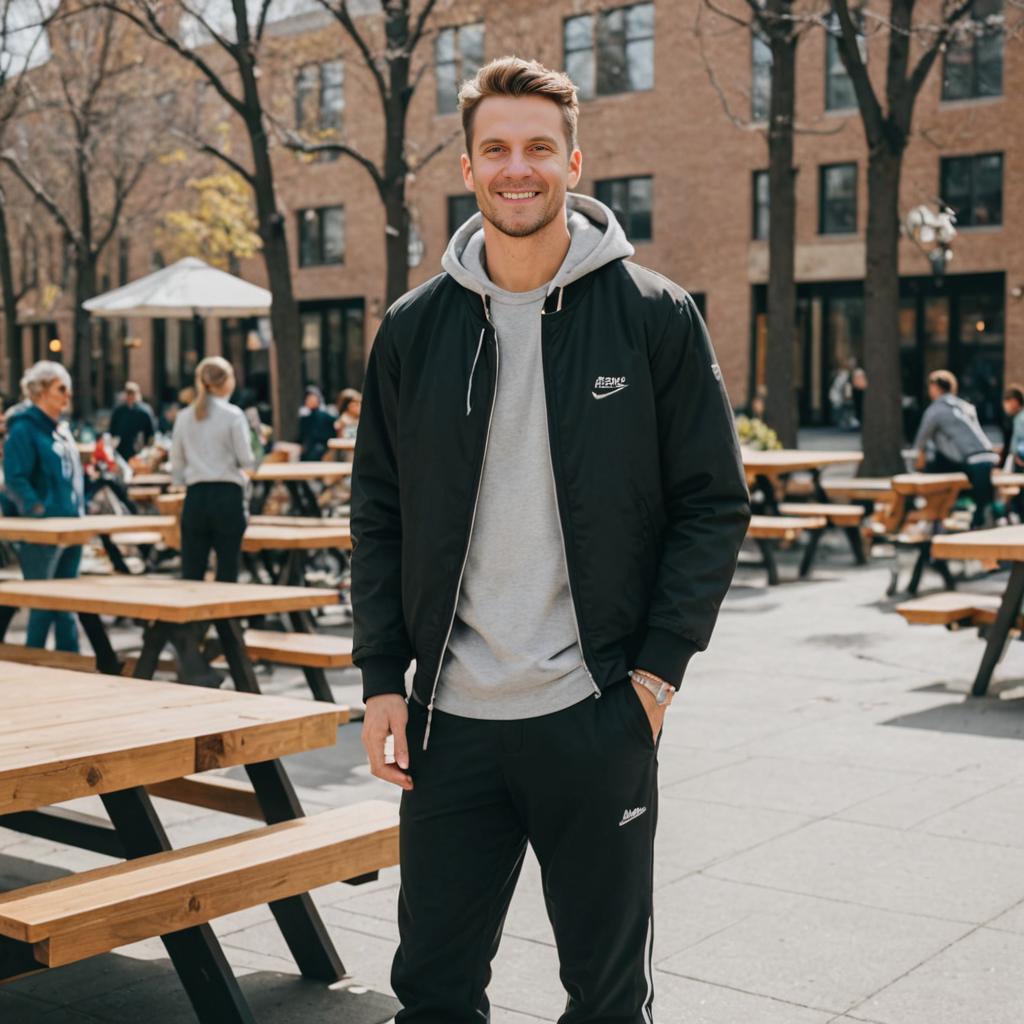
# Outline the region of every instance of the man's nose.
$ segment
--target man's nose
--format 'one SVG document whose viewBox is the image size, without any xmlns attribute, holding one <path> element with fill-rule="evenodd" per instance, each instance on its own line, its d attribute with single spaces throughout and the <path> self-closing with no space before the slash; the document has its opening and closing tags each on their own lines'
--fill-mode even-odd
<svg viewBox="0 0 1024 1024">
<path fill-rule="evenodd" d="M 506 176 L 513 177 L 528 177 L 533 174 L 533 170 L 526 156 L 525 151 L 513 149 L 510 153 L 508 161 L 504 169 Z"/>
</svg>

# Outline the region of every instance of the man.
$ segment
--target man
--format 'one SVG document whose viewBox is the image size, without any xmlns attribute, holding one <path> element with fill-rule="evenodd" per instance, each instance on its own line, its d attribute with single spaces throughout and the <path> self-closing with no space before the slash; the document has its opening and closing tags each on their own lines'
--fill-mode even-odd
<svg viewBox="0 0 1024 1024">
<path fill-rule="evenodd" d="M 1024 451 L 1020 451 L 1024 445 L 1024 388 L 1017 384 L 1008 385 L 1004 392 L 1002 405 L 1004 413 L 1002 447 L 997 462 L 1012 472 L 1024 466 Z"/>
<path fill-rule="evenodd" d="M 998 456 L 980 425 L 975 407 L 957 396 L 958 382 L 954 374 L 946 370 L 938 370 L 928 376 L 928 392 L 931 403 L 925 411 L 914 444 L 917 470 L 940 473 L 963 472 L 970 480 L 975 508 L 971 525 L 974 529 L 983 526 L 994 496 L 991 473 L 998 460 Z M 928 459 L 928 444 L 934 447 L 934 455 Z"/>
<path fill-rule="evenodd" d="M 706 647 L 749 520 L 749 504 L 730 407 L 703 322 L 689 294 L 661 276 L 625 261 L 634 252 L 609 209 L 589 197 L 567 194 L 580 180 L 576 89 L 565 75 L 515 57 L 489 63 L 459 91 L 466 146 L 460 165 L 481 211 L 457 231 L 443 259 L 444 272 L 398 301 L 384 318 L 370 358 L 355 457 L 352 506 L 355 663 L 362 669 L 366 707 L 363 736 L 373 774 L 402 787 L 400 935 L 391 981 L 401 1004 L 396 1024 L 465 1024 L 489 1020 L 486 984 L 528 841 L 539 861 L 568 1000 L 560 1024 L 651 1023 L 653 841 L 657 807 L 656 758 L 664 712 L 693 653 Z M 417 669 L 408 705 L 404 674 L 414 657 Z M 384 755 L 389 735 L 394 747 L 393 764 Z"/>
<path fill-rule="evenodd" d="M 138 384 L 129 380 L 124 386 L 123 401 L 115 407 L 111 417 L 109 431 L 112 436 L 117 439 L 117 452 L 125 461 L 129 460 L 153 440 L 156 428 L 156 418 L 150 406 L 142 400 L 141 390 Z"/>
<path fill-rule="evenodd" d="M 323 408 L 323 395 L 319 387 L 311 385 L 306 387 L 304 395 L 304 403 L 299 412 L 299 442 L 302 448 L 302 459 L 306 461 L 317 461 L 322 459 L 327 450 L 327 441 L 335 435 L 335 418 Z"/>
</svg>

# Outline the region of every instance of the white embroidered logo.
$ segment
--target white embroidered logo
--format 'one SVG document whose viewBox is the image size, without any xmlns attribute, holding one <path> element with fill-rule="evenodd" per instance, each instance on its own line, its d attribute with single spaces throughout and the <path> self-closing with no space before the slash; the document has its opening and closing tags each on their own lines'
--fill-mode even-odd
<svg viewBox="0 0 1024 1024">
<path fill-rule="evenodd" d="M 618 393 L 625 389 L 628 385 L 625 377 L 598 376 L 593 387 L 592 394 L 595 399 L 602 399 Z"/>
<path fill-rule="evenodd" d="M 643 814 L 648 809 L 644 806 L 625 810 L 622 819 L 619 823 L 619 827 L 620 827 L 634 820 Z"/>
</svg>

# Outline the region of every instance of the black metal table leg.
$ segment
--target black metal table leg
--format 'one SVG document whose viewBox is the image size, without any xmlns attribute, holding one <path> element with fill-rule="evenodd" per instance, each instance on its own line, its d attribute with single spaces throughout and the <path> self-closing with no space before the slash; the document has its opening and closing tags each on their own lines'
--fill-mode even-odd
<svg viewBox="0 0 1024 1024">
<path fill-rule="evenodd" d="M 111 562 L 116 573 L 128 575 L 132 574 L 120 551 L 109 535 L 101 534 L 100 539 L 106 553 Z"/>
<path fill-rule="evenodd" d="M 0 642 L 4 642 L 7 630 L 17 610 L 14 606 L 0 605 Z"/>
<path fill-rule="evenodd" d="M 859 526 L 848 526 L 843 529 L 846 535 L 857 565 L 863 565 L 867 564 L 867 558 L 863 542 L 863 536 Z"/>
<path fill-rule="evenodd" d="M 79 619 L 95 653 L 97 670 L 103 673 L 118 675 L 123 671 L 123 664 L 118 658 L 111 644 L 102 621 L 98 615 L 93 613 L 79 612 Z"/>
<path fill-rule="evenodd" d="M 257 1024 L 218 941 L 209 925 L 205 924 L 188 928 L 163 936 L 162 940 L 201 1024 Z M 103 803 L 129 858 L 135 858 L 172 849 L 145 789 L 133 788 L 124 791 L 102 795 Z"/>
<path fill-rule="evenodd" d="M 323 667 L 303 666 L 303 671 L 308 685 L 315 699 L 326 702 L 336 703 Z M 288 614 L 293 630 L 300 633 L 313 633 L 314 631 L 309 612 L 305 611 L 295 611 Z"/>
<path fill-rule="evenodd" d="M 988 636 L 985 651 L 972 688 L 972 696 L 982 696 L 986 694 L 995 668 L 1003 653 L 1010 631 L 1021 610 L 1022 600 L 1024 600 L 1024 563 L 1015 562 L 994 624 Z"/>
<path fill-rule="evenodd" d="M 256 693 L 261 692 L 252 663 L 245 648 L 244 637 L 239 619 L 217 619 L 214 623 L 221 645 L 222 651 L 228 663 L 229 671 L 237 689 L 241 691 Z"/>
<path fill-rule="evenodd" d="M 143 645 L 133 673 L 134 677 L 142 679 L 152 679 L 155 674 L 159 661 L 159 657 L 170 638 L 170 631 L 167 624 L 160 622 L 146 624 L 143 633 Z"/>
<path fill-rule="evenodd" d="M 322 920 L 309 894 L 303 894 L 273 902 L 270 907 L 303 977 L 331 983 L 345 976 L 345 969 Z M 268 825 L 304 816 L 301 805 L 280 761 L 269 761 L 247 765 L 246 770 Z"/>
<path fill-rule="evenodd" d="M 831 503 L 828 495 L 821 481 L 821 468 L 812 468 L 810 471 L 815 497 L 815 501 L 819 503 Z"/>
<path fill-rule="evenodd" d="M 809 532 L 809 537 L 804 552 L 799 569 L 799 577 L 802 579 L 807 577 L 812 571 L 816 555 L 822 532 L 822 530 L 813 530 Z"/>
<path fill-rule="evenodd" d="M 761 553 L 763 560 L 763 565 L 767 573 L 767 581 L 769 586 L 776 586 L 779 582 L 779 578 L 777 564 L 774 552 L 774 543 L 768 539 L 759 538 L 754 540 Z"/>
</svg>

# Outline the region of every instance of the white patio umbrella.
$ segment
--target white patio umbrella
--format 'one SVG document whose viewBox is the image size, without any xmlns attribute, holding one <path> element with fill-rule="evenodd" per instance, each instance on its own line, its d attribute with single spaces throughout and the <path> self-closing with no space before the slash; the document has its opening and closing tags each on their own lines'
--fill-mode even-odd
<svg viewBox="0 0 1024 1024">
<path fill-rule="evenodd" d="M 213 267 L 198 258 L 189 257 L 128 284 L 85 301 L 82 306 L 92 314 L 101 317 L 138 317 L 188 319 L 208 317 L 238 317 L 266 315 L 271 307 L 272 296 L 270 291 Z"/>
</svg>

